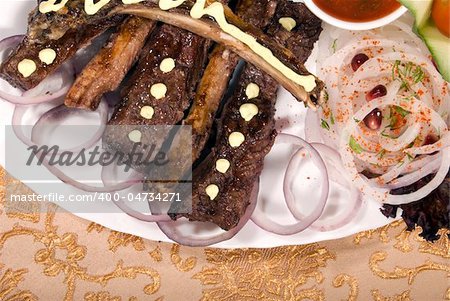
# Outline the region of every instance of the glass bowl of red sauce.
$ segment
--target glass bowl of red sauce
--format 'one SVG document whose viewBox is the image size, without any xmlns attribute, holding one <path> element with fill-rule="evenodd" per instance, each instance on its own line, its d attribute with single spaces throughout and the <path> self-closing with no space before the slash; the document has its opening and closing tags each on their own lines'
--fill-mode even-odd
<svg viewBox="0 0 450 301">
<path fill-rule="evenodd" d="M 408 10 L 400 4 L 397 0 L 304 0 L 307 7 L 317 16 L 327 23 L 344 29 L 353 30 L 365 30 L 380 27 L 391 23 L 405 13 Z"/>
</svg>

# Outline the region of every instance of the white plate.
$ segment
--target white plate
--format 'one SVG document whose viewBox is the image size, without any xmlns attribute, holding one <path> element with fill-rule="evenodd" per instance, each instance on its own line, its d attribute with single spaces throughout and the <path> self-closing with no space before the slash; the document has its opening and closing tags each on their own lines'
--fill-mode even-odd
<svg viewBox="0 0 450 301">
<path fill-rule="evenodd" d="M 284 245 L 302 244 L 345 237 L 364 230 L 380 227 L 390 222 L 379 211 L 380 205 L 374 201 L 366 200 L 362 209 L 350 224 L 340 229 L 324 233 L 314 231 L 309 229 L 292 236 L 280 236 L 265 232 L 250 222 L 233 239 L 214 245 L 218 247 L 272 247 Z M 273 200 L 268 207 L 275 218 L 285 223 L 292 222 L 284 208 L 282 189 L 283 162 L 285 158 L 286 148 L 275 147 L 268 157 L 265 163 L 265 169 L 262 176 L 260 197 L 262 201 Z M 140 236 L 144 238 L 153 240 L 170 241 L 159 230 L 156 225 L 138 221 L 118 211 L 115 213 L 101 214 L 103 213 L 89 214 L 73 213 L 83 218 L 98 223 L 111 229 Z M 0 39 L 15 34 L 22 34 L 26 32 L 26 22 L 29 11 L 35 6 L 36 0 L 0 0 Z M 295 101 L 291 95 L 283 89 L 280 90 L 278 98 L 276 118 L 278 123 L 277 127 L 286 133 L 303 136 L 305 111 L 304 105 Z M 0 124 L 2 128 L 11 123 L 13 106 L 0 99 Z M 306 180 L 307 175 L 314 180 L 314 172 L 307 169 L 307 172 L 298 177 L 298 186 L 300 190 L 303 186 L 313 185 L 313 180 Z M 334 186 L 332 192 L 333 200 L 338 204 L 346 201 L 346 192 Z M 36 183 L 26 183 L 38 193 L 45 194 L 49 192 Z M 315 68 L 315 52 L 314 51 L 307 65 L 312 72 Z M 65 184 L 63 193 L 74 194 L 81 192 Z M 5 150 L 3 146 L 0 150 L 0 164 L 5 167 Z M 0 144 L 4 146 L 6 142 L 3 129 L 0 132 Z M 15 176 L 14 168 L 10 168 L 6 171 Z M 339 206 L 326 211 L 332 213 Z M 42 166 L 42 173 L 49 172 Z M 115 206 L 105 202 L 105 206 Z M 59 203 L 63 208 L 64 204 Z"/>
</svg>

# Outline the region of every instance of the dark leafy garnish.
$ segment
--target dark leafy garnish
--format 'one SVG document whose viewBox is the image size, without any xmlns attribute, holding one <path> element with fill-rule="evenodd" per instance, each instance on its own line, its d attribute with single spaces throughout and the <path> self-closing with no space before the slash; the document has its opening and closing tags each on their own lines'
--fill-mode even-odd
<svg viewBox="0 0 450 301">
<path fill-rule="evenodd" d="M 420 236 L 421 236 L 428 241 L 435 241 L 441 236 L 437 234 L 440 229 L 450 229 L 450 170 L 446 177 L 446 178 L 440 186 L 423 199 L 409 204 L 399 205 L 392 205 L 386 204 L 381 208 L 381 212 L 387 217 L 396 218 L 398 208 L 402 208 L 402 217 L 406 224 L 409 231 L 414 230 L 416 226 L 420 226 L 423 230 Z M 413 192 L 419 189 L 428 183 L 435 175 L 430 175 L 409 186 L 391 191 L 391 194 L 399 195 Z"/>
</svg>

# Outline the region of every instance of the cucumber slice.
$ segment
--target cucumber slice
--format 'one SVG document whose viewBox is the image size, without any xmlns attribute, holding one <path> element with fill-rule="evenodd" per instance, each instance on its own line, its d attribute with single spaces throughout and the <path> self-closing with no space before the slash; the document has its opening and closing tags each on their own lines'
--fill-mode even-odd
<svg viewBox="0 0 450 301">
<path fill-rule="evenodd" d="M 441 33 L 434 24 L 430 17 L 430 19 L 423 26 L 422 28 L 418 28 L 417 30 L 419 34 L 429 49 L 438 67 L 441 74 L 446 81 L 450 81 L 450 39 Z"/>
<path fill-rule="evenodd" d="M 419 29 L 423 27 L 427 22 L 430 17 L 432 8 L 433 0 L 400 0 L 401 3 L 414 15 L 416 23 L 415 23 L 417 28 Z"/>
<path fill-rule="evenodd" d="M 420 36 L 427 46 L 433 56 L 433 58 L 437 65 L 441 74 L 446 81 L 450 81 L 450 39 L 441 33 L 436 27 L 431 17 L 431 11 L 433 3 L 433 0 L 399 0 L 403 5 L 408 8 L 415 18 L 415 22 L 414 31 Z"/>
</svg>

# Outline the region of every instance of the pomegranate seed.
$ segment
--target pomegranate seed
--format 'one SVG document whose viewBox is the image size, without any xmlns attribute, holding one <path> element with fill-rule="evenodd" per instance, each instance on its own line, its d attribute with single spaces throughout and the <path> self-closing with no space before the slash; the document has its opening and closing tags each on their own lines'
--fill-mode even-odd
<svg viewBox="0 0 450 301">
<path fill-rule="evenodd" d="M 380 128 L 382 121 L 382 113 L 379 109 L 375 109 L 364 118 L 364 122 L 367 127 L 372 130 L 377 130 Z"/>
<path fill-rule="evenodd" d="M 359 53 L 354 56 L 351 62 L 351 64 L 353 71 L 355 71 L 364 63 L 368 60 L 369 60 L 369 58 L 366 54 L 362 53 Z"/>
<path fill-rule="evenodd" d="M 424 140 L 423 145 L 428 145 L 433 144 L 438 141 L 437 137 L 434 134 L 430 134 L 426 136 Z"/>
<path fill-rule="evenodd" d="M 387 90 L 385 86 L 383 85 L 378 85 L 371 90 L 371 91 L 366 94 L 366 100 L 369 101 L 386 95 L 387 94 Z"/>
</svg>

